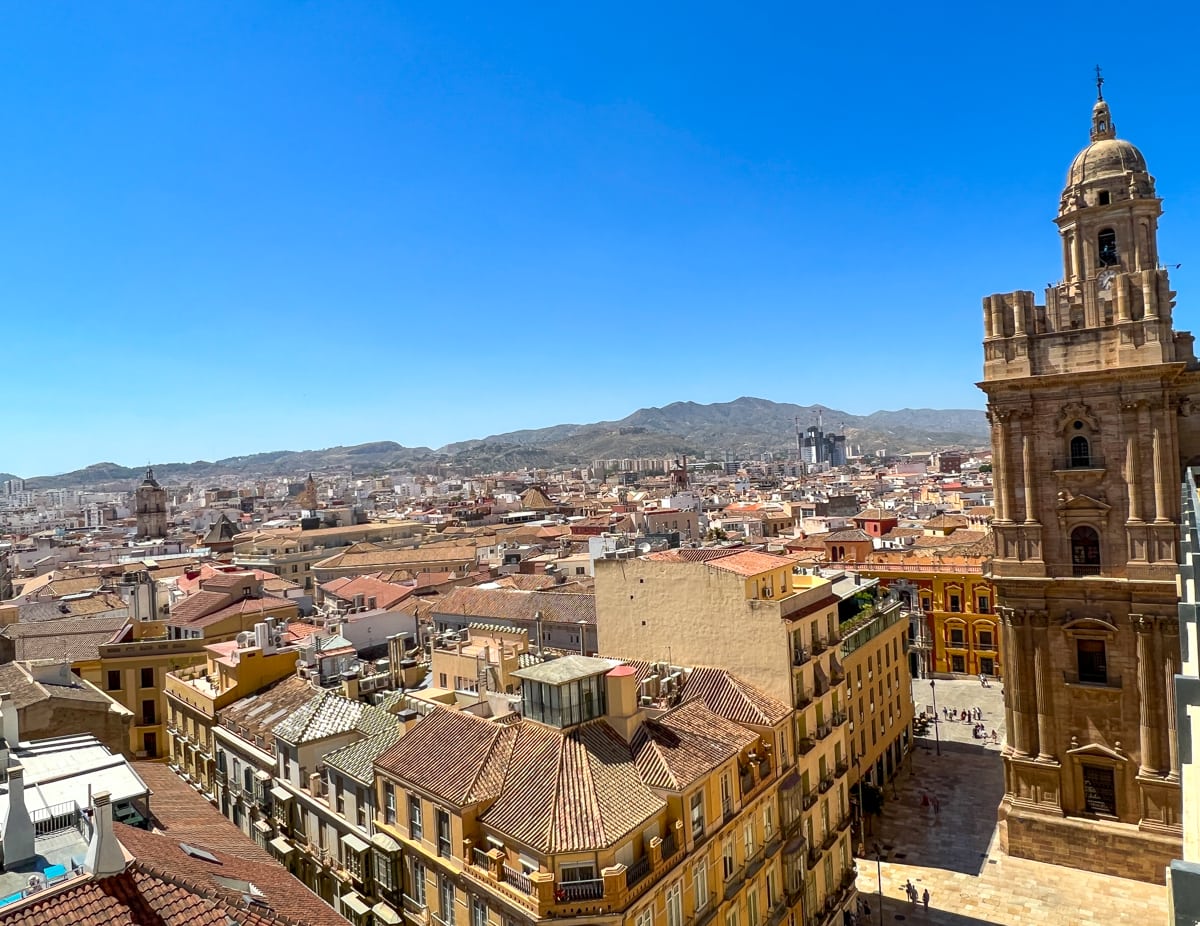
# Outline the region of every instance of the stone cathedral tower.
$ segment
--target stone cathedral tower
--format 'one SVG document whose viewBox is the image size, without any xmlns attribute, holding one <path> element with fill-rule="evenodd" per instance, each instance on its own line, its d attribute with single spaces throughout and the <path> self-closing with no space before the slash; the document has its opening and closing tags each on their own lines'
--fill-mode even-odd
<svg viewBox="0 0 1200 926">
<path fill-rule="evenodd" d="M 167 511 L 166 492 L 155 479 L 152 468 L 148 468 L 144 479 L 135 492 L 135 511 L 137 526 L 136 538 L 165 538 L 167 534 Z"/>
<path fill-rule="evenodd" d="M 1071 162 L 1056 219 L 1062 243 L 1063 277 L 1037 306 L 1031 291 L 984 298 L 984 382 L 992 428 L 996 518 L 993 575 L 1004 637 L 1007 743 L 1004 751 L 1005 795 L 999 811 L 1003 847 L 1013 855 L 1161 882 L 1170 859 L 1180 854 L 1181 804 L 1172 678 L 1180 667 L 1176 582 L 1182 465 L 1200 454 L 1200 375 L 1191 335 L 1173 329 L 1174 294 L 1158 257 L 1157 227 L 1162 208 L 1142 153 L 1116 135 L 1108 103 L 1099 95 L 1092 113 L 1091 142 Z"/>
</svg>

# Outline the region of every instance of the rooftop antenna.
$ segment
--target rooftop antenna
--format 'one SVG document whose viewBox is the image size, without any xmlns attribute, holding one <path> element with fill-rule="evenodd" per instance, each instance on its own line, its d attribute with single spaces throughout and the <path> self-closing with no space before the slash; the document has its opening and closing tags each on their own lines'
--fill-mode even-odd
<svg viewBox="0 0 1200 926">
<path fill-rule="evenodd" d="M 1101 68 L 1098 64 L 1095 66 L 1098 101 L 1103 101 L 1102 88 L 1104 81 Z"/>
</svg>

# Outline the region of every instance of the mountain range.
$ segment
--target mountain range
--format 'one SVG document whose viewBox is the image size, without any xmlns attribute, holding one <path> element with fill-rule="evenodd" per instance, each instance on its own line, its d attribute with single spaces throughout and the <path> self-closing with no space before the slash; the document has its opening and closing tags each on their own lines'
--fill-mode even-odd
<svg viewBox="0 0 1200 926">
<path fill-rule="evenodd" d="M 436 450 L 383 441 L 315 450 L 266 452 L 206 462 L 154 464 L 156 478 L 165 483 L 199 482 L 220 476 L 280 476 L 349 469 L 363 475 L 393 471 L 419 471 L 427 465 L 444 464 L 470 473 L 588 463 L 596 459 L 681 456 L 722 461 L 727 450 L 739 459 L 757 457 L 766 452 L 793 452 L 796 446 L 796 430 L 816 425 L 820 416 L 825 432 L 844 433 L 850 447 L 869 453 L 881 449 L 890 452 L 915 451 L 947 446 L 984 447 L 990 439 L 985 413 L 968 409 L 903 409 L 860 416 L 819 405 L 804 406 L 744 396 L 731 402 L 707 404 L 676 402 L 660 408 L 642 408 L 620 420 L 513 431 L 449 444 Z M 143 476 L 143 469 L 104 462 L 68 473 L 27 479 L 30 489 L 66 487 L 127 488 Z M 13 477 L 0 473 L 0 480 Z"/>
</svg>

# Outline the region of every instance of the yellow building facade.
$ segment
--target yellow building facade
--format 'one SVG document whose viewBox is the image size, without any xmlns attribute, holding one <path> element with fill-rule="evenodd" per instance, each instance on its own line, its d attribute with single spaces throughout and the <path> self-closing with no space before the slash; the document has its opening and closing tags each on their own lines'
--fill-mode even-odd
<svg viewBox="0 0 1200 926">
<path fill-rule="evenodd" d="M 849 899 L 841 887 L 854 868 L 848 828 L 850 823 L 849 774 L 852 758 L 848 736 L 849 704 L 840 647 L 839 599 L 830 580 L 798 570 L 792 559 L 753 551 L 715 549 L 666 551 L 623 561 L 596 561 L 596 602 L 600 652 L 621 656 L 719 666 L 790 707 L 796 748 L 788 760 L 799 796 L 800 834 L 809 850 L 803 862 L 807 896 L 804 916 L 822 917 L 827 909 L 842 909 Z"/>
<path fill-rule="evenodd" d="M 999 618 L 996 613 L 994 586 L 984 571 L 983 558 L 960 556 L 917 557 L 909 555 L 892 556 L 878 551 L 858 568 L 861 573 L 879 580 L 881 588 L 899 596 L 907 609 L 920 615 L 919 621 L 914 621 L 910 641 L 910 672 L 918 677 L 986 675 L 997 679 L 1004 676 Z"/>
<path fill-rule="evenodd" d="M 793 727 L 788 706 L 750 688 L 720 670 L 673 667 L 664 678 L 659 664 L 571 656 L 523 670 L 524 720 L 498 725 L 465 712 L 438 710 L 426 717 L 376 762 L 378 829 L 403 846 L 403 908 L 410 921 L 450 926 L 489 926 L 559 920 L 639 926 L 698 924 L 822 924 L 853 894 L 853 867 L 848 844 L 849 813 L 831 809 L 829 848 L 836 850 L 828 863 L 810 868 L 825 850 L 805 837 L 799 778 L 791 769 Z"/>
<path fill-rule="evenodd" d="M 276 646 L 278 631 L 273 620 L 258 624 L 254 631 L 241 633 L 237 639 L 204 646 L 204 663 L 167 672 L 164 681 L 164 691 L 169 762 L 174 770 L 204 795 L 215 796 L 217 766 L 213 741 L 213 729 L 218 709 L 254 693 L 296 672 L 297 646 Z"/>
</svg>

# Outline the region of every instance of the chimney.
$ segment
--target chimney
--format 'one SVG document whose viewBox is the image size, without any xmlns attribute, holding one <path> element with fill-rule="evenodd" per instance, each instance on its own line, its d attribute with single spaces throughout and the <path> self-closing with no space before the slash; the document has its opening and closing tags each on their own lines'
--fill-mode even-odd
<svg viewBox="0 0 1200 926">
<path fill-rule="evenodd" d="M 113 831 L 113 823 L 110 791 L 100 791 L 93 795 L 92 833 L 84 861 L 84 870 L 94 877 L 100 878 L 118 874 L 125 870 L 126 864 L 124 852 Z"/>
<path fill-rule="evenodd" d="M 19 723 L 18 712 L 10 692 L 0 692 L 0 731 L 10 750 L 15 750 L 19 744 Z"/>
<path fill-rule="evenodd" d="M 627 743 L 631 741 L 642 720 L 638 702 L 636 669 L 629 665 L 620 665 L 609 671 L 605 677 L 608 711 L 605 721 L 618 732 Z"/>
<path fill-rule="evenodd" d="M 10 870 L 16 865 L 33 859 L 36 854 L 34 846 L 35 832 L 25 801 L 23 790 L 23 766 L 17 764 L 8 769 L 8 813 L 2 840 L 5 869 Z"/>
</svg>

